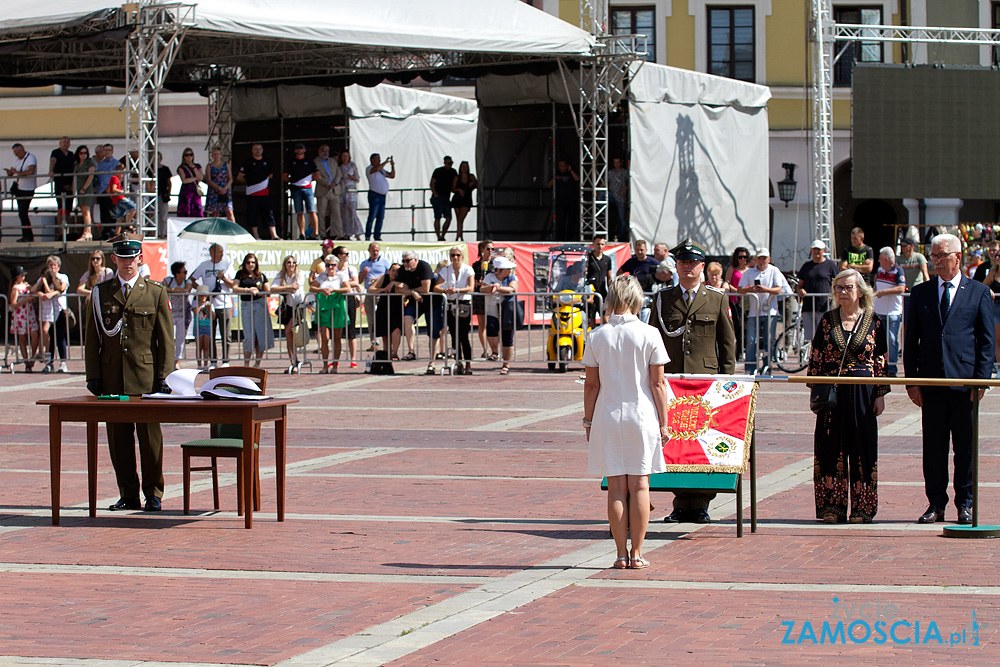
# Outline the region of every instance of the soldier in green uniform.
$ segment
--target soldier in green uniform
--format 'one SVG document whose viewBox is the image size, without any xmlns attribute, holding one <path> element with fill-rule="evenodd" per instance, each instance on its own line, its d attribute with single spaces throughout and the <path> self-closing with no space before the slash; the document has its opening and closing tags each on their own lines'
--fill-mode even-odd
<svg viewBox="0 0 1000 667">
<path fill-rule="evenodd" d="M 173 347 L 172 323 L 166 289 L 162 284 L 137 275 L 141 259 L 141 235 L 122 234 L 112 239 L 113 257 L 117 270 L 113 277 L 95 286 L 87 316 L 85 351 L 87 387 L 92 394 L 126 394 L 132 396 L 161 391 L 169 392 L 164 379 L 172 367 Z M 136 470 L 134 435 L 138 436 L 142 476 L 141 489 L 146 500 L 144 510 L 159 511 L 164 488 L 162 468 L 162 438 L 160 424 L 108 423 L 107 430 L 109 449 L 120 492 L 120 500 L 108 508 L 113 511 L 140 509 L 140 482 Z"/>
<path fill-rule="evenodd" d="M 703 282 L 705 263 L 704 250 L 688 238 L 671 251 L 675 258 L 679 284 L 673 288 L 661 290 L 654 296 L 650 323 L 659 329 L 670 358 L 664 368 L 664 373 L 715 374 L 732 374 L 735 370 L 735 335 L 726 293 Z M 710 501 L 715 497 L 714 493 L 677 492 L 673 503 L 674 511 L 663 520 L 669 523 L 685 521 L 707 524 L 711 520 L 708 511 Z"/>
</svg>

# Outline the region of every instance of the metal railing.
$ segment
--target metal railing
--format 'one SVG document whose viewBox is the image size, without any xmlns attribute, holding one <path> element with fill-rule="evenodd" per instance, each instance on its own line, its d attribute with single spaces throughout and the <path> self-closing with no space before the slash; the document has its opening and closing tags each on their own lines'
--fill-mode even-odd
<svg viewBox="0 0 1000 667">
<path fill-rule="evenodd" d="M 329 328 L 331 342 L 339 335 L 344 348 L 339 359 L 330 354 L 325 362 L 319 344 L 316 294 L 305 294 L 304 301 L 293 306 L 290 328 L 279 323 L 278 316 L 286 293 L 260 292 L 270 333 L 257 336 L 260 319 L 252 317 L 253 300 L 245 301 L 230 291 L 171 295 L 174 318 L 183 318 L 185 300 L 194 309 L 198 296 L 226 298 L 227 306 L 212 312 L 225 313 L 223 321 L 217 321 L 211 335 L 213 350 L 208 365 L 236 362 L 247 357 L 245 341 L 270 341 L 260 358 L 262 364 L 297 372 L 304 368 L 317 372 L 338 361 L 370 370 L 375 350 L 397 350 L 398 361 L 434 363 L 437 372 L 453 373 L 458 362 L 497 368 L 502 366 L 503 347 L 510 347 L 509 366 L 557 370 L 581 367 L 574 351 L 573 358 L 559 359 L 559 350 L 549 346 L 556 296 L 551 292 L 520 292 L 508 296 L 508 311 L 497 318 L 493 341 L 485 336 L 487 323 L 478 301 L 489 296 L 472 292 L 468 308 L 447 300 L 443 294 L 421 295 L 424 305 L 413 305 L 413 298 L 399 294 L 359 292 L 344 295 L 348 322 L 340 334 Z M 778 314 L 772 317 L 775 333 L 749 357 L 746 348 L 737 360 L 737 368 L 755 363 L 758 375 L 766 375 L 774 366 L 791 374 L 807 368 L 811 337 L 824 311 L 802 311 L 802 298 L 792 294 L 775 295 Z M 58 297 L 66 303 L 65 311 L 73 314 L 59 317 L 50 327 L 56 333 L 54 355 L 49 353 L 49 339 L 38 344 L 45 349 L 24 355 L 10 331 L 10 310 L 7 295 L 0 295 L 7 318 L 4 328 L 5 352 L 2 368 L 13 371 L 29 362 L 55 365 L 63 359 L 57 342 L 67 340 L 65 361 L 79 361 L 84 359 L 83 336 L 90 301 L 83 294 L 69 293 Z M 604 303 L 599 294 L 576 291 L 577 303 L 568 306 L 586 324 L 600 323 Z M 197 346 L 197 322 L 194 313 L 182 329 L 185 337 L 175 360 L 183 363 L 197 359 L 190 346 Z M 732 311 L 738 337 L 746 331 L 753 294 L 729 293 L 739 298 L 740 307 Z M 460 351 L 466 326 L 472 351 L 469 360 Z M 828 294 L 808 294 L 803 298 L 826 302 Z M 294 357 L 289 352 L 287 333 L 295 334 Z M 256 362 L 256 347 L 250 345 L 249 361 Z M 585 339 L 590 327 L 586 325 L 578 335 Z M 398 344 L 394 348 L 392 333 L 398 330 Z"/>
<path fill-rule="evenodd" d="M 12 196 L 10 184 L 24 177 L 0 176 L 0 221 L 4 215 L 13 215 L 18 230 L 22 229 L 18 207 L 19 202 L 29 200 L 28 211 L 32 234 L 45 237 L 50 231 L 55 241 L 66 243 L 71 235 L 90 227 L 95 230 L 118 226 L 117 221 L 106 221 L 102 218 L 98 221 L 101 201 L 121 196 L 134 201 L 138 195 L 133 191 L 127 190 L 120 193 L 92 192 L 81 196 L 95 199 L 91 212 L 91 224 L 84 223 L 79 205 L 80 194 L 75 187 L 78 178 L 93 175 L 95 188 L 97 177 L 104 175 L 117 175 L 122 182 L 122 189 L 131 188 L 132 183 L 128 173 L 121 170 L 89 172 L 85 174 L 54 174 L 58 178 L 71 178 L 75 189 L 72 194 L 55 192 L 55 180 L 39 174 L 34 177 L 39 183 L 29 196 Z M 72 200 L 73 206 L 68 210 L 63 209 L 64 199 Z M 55 222 L 61 213 L 63 219 L 61 223 Z M 52 223 L 42 222 L 51 215 Z M 53 207 L 43 205 L 54 201 Z"/>
</svg>

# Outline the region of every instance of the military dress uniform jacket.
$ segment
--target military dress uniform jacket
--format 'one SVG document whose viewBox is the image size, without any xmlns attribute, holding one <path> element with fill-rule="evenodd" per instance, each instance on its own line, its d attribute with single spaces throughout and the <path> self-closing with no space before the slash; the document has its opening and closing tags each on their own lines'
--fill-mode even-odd
<svg viewBox="0 0 1000 667">
<path fill-rule="evenodd" d="M 169 308 L 166 289 L 163 285 L 140 276 L 125 300 L 119 279 L 117 275 L 99 285 L 95 292 L 100 301 L 99 306 L 104 327 L 100 327 L 94 320 L 94 304 L 88 306 L 85 345 L 86 380 L 101 379 L 103 392 L 136 395 L 152 392 L 155 379 L 164 379 L 173 367 L 173 339 L 171 313 Z M 120 332 L 112 336 L 105 334 L 103 329 L 111 330 L 124 318 Z"/>
<path fill-rule="evenodd" d="M 668 373 L 730 374 L 735 372 L 735 340 L 734 329 L 729 310 L 729 301 L 725 292 L 702 283 L 696 291 L 690 307 L 684 301 L 684 289 L 679 286 L 659 291 L 654 297 L 650 323 L 659 329 L 670 359 L 663 369 Z"/>
</svg>

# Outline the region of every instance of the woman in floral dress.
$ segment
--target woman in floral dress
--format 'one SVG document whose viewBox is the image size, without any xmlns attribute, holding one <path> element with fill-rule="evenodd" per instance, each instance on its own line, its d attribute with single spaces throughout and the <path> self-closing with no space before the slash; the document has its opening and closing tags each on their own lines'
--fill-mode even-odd
<svg viewBox="0 0 1000 667">
<path fill-rule="evenodd" d="M 357 185 L 360 179 L 360 173 L 357 166 L 351 159 L 349 151 L 345 148 L 338 158 L 338 163 L 343 174 L 341 201 L 341 217 L 343 232 L 346 238 L 353 238 L 360 241 L 364 230 L 361 222 L 357 215 Z"/>
<path fill-rule="evenodd" d="M 213 147 L 210 154 L 211 159 L 206 176 L 207 193 L 204 211 L 205 217 L 219 217 L 235 222 L 232 199 L 231 189 L 233 181 L 232 172 L 228 163 L 222 159 L 222 152 L 220 147 Z"/>
<path fill-rule="evenodd" d="M 194 162 L 194 151 L 189 147 L 183 150 L 182 164 L 177 168 L 177 174 L 181 179 L 182 183 L 179 193 L 177 212 L 178 217 L 203 217 L 201 197 L 198 192 L 198 184 L 203 180 L 204 176 L 201 165 Z"/>
<path fill-rule="evenodd" d="M 39 328 L 35 308 L 35 302 L 38 296 L 31 292 L 31 286 L 25 281 L 26 271 L 23 267 L 17 266 L 13 272 L 13 281 L 8 298 L 11 310 L 10 321 L 10 333 L 16 336 L 22 359 L 25 359 L 25 372 L 32 372 L 33 360 L 39 349 Z"/>
<path fill-rule="evenodd" d="M 824 410 L 817 415 L 814 443 L 814 483 L 817 518 L 827 523 L 870 523 L 877 512 L 877 417 L 884 411 L 884 397 L 891 389 L 886 385 L 840 385 L 837 389 L 837 406 L 832 410 Z M 849 269 L 839 273 L 833 281 L 833 297 L 836 307 L 824 314 L 813 340 L 808 376 L 837 376 L 844 357 L 842 376 L 865 377 L 886 377 L 887 339 L 873 310 L 874 298 L 872 289 L 856 270 Z"/>
</svg>

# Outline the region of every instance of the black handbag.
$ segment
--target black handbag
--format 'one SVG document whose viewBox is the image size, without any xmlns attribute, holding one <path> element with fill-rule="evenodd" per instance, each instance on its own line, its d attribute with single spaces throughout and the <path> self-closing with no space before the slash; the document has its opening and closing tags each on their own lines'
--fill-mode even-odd
<svg viewBox="0 0 1000 667">
<path fill-rule="evenodd" d="M 813 413 L 819 414 L 825 411 L 831 411 L 835 409 L 837 405 L 837 393 L 838 385 L 834 384 L 819 384 L 811 387 L 810 400 L 810 408 Z M 846 341 L 841 361 L 838 369 L 837 378 L 841 375 L 844 362 L 846 358 L 847 351 L 851 343 L 854 334 L 860 322 L 862 316 L 860 313 L 855 324 Z"/>
</svg>

